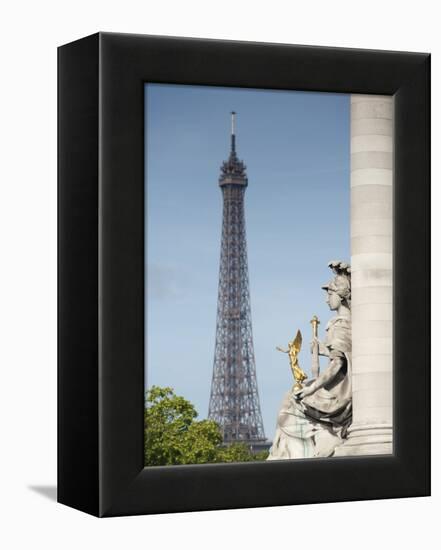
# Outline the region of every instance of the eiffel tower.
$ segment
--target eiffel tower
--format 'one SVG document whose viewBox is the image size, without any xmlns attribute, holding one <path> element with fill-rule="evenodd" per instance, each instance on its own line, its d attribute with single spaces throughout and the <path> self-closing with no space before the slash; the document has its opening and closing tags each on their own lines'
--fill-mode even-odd
<svg viewBox="0 0 441 550">
<path fill-rule="evenodd" d="M 252 330 L 244 205 L 244 197 L 248 182 L 245 164 L 237 158 L 236 149 L 235 120 L 236 112 L 231 112 L 231 148 L 228 160 L 222 163 L 219 184 L 223 197 L 223 214 L 215 350 L 208 418 L 217 422 L 222 431 L 224 444 L 244 442 L 254 449 L 267 448 L 258 394 Z"/>
</svg>

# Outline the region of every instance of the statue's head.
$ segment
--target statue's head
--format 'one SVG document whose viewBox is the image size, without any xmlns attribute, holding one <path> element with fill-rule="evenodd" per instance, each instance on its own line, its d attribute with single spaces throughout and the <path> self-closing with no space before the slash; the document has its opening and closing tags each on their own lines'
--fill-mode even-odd
<svg viewBox="0 0 441 550">
<path fill-rule="evenodd" d="M 336 275 L 329 283 L 321 287 L 327 291 L 327 302 L 331 310 L 337 310 L 341 304 L 347 305 L 350 309 L 351 301 L 351 270 L 350 265 L 345 262 L 337 261 L 331 261 L 328 265 Z"/>
</svg>

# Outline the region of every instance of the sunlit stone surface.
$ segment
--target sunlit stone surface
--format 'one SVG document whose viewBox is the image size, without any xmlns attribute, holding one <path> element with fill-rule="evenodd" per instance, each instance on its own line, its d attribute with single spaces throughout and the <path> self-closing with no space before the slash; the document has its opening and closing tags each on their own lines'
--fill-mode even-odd
<svg viewBox="0 0 441 550">
<path fill-rule="evenodd" d="M 388 96 L 351 95 L 351 255 L 352 277 L 352 365 L 353 421 L 349 431 L 349 436 L 345 443 L 336 449 L 335 456 L 381 454 L 392 454 L 393 397 L 392 317 L 392 253 L 393 175 L 393 98 Z"/>
</svg>

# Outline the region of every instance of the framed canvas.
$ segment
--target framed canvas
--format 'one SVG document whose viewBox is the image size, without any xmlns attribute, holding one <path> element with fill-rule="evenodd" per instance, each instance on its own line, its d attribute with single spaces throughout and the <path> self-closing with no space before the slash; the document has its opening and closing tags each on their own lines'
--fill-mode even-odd
<svg viewBox="0 0 441 550">
<path fill-rule="evenodd" d="M 58 293 L 58 501 L 97 516 L 110 516 L 418 496 L 430 495 L 430 55 L 424 54 L 99 33 L 59 48 Z M 283 408 L 273 410 L 278 429 L 268 444 L 259 415 L 249 413 L 259 408 L 257 388 L 248 409 L 241 401 L 242 413 L 255 418 L 249 425 L 227 423 L 225 389 L 228 344 L 215 346 L 209 417 L 202 427 L 219 428 L 221 441 L 212 454 L 179 451 L 179 458 L 154 454 L 146 396 L 155 386 L 148 379 L 167 381 L 165 367 L 158 366 L 171 345 L 176 366 L 171 371 L 183 381 L 196 357 L 182 351 L 172 320 L 176 300 L 155 306 L 154 276 L 163 284 L 168 273 L 154 273 L 146 258 L 154 252 L 165 262 L 166 246 L 156 235 L 168 228 L 172 243 L 179 231 L 186 242 L 194 213 L 179 186 L 186 181 L 186 195 L 206 208 L 190 175 L 210 155 L 201 138 L 192 149 L 198 153 L 184 168 L 185 144 L 194 134 L 178 133 L 176 112 L 183 113 L 202 136 L 213 136 L 213 120 L 224 120 L 228 145 L 220 173 L 211 173 L 223 193 L 224 230 L 216 235 L 216 249 L 240 250 L 220 257 L 216 342 L 235 338 L 223 313 L 232 279 L 222 279 L 241 263 L 241 297 L 249 304 L 248 274 L 242 198 L 248 175 L 240 157 L 241 112 L 230 114 L 226 108 L 233 96 L 252 121 L 260 120 L 266 134 L 265 158 L 292 138 L 284 125 L 292 98 L 303 98 L 295 114 L 300 128 L 301 110 L 315 115 L 316 137 L 328 131 L 319 107 L 326 103 L 340 121 L 339 104 L 346 114 L 347 163 L 347 224 L 351 223 L 351 252 L 330 265 L 335 277 L 325 287 L 330 302 L 334 293 L 349 305 L 350 296 L 335 286 L 348 284 L 357 300 L 352 321 L 353 360 L 345 349 L 328 360 L 344 365 L 345 380 L 353 381 L 346 420 L 341 422 L 331 452 L 317 442 L 301 457 L 284 439 Z M 250 308 L 234 310 L 229 302 L 229 317 L 245 327 L 238 330 L 250 345 L 241 354 L 242 384 L 256 384 Z M 319 378 L 319 370 L 305 382 L 294 352 L 300 341 L 290 333 L 290 361 L 298 388 L 292 391 L 294 408 Z M 319 214 L 322 234 L 337 225 L 336 204 L 325 197 Z M 202 274 L 204 261 L 199 240 L 195 250 L 185 252 L 186 259 Z M 262 186 L 261 206 L 277 193 L 281 176 Z M 262 228 L 256 222 L 247 235 L 264 248 Z M 230 461 L 224 450 L 245 442 L 245 453 Z M 317 164 L 329 137 L 317 143 L 317 153 L 305 162 Z M 299 207 L 290 187 L 286 201 L 295 201 L 285 212 L 287 220 Z M 196 324 L 195 309 L 187 308 L 183 318 L 189 328 Z M 296 245 L 279 264 L 282 272 L 296 253 Z M 160 157 L 164 171 L 174 164 L 172 172 L 151 171 Z M 191 227 L 194 234 L 208 233 L 208 224 Z M 229 242 L 233 215 L 238 242 Z M 149 355 L 161 339 L 163 356 Z M 370 224 L 389 229 L 363 233 Z M 274 334 L 267 334 L 273 348 L 280 343 Z M 174 196 L 166 205 L 155 200 L 165 196 Z M 293 272 L 292 286 L 304 284 Z M 227 210 L 232 199 L 239 210 Z M 369 317 L 372 308 L 383 313 Z M 206 298 L 198 291 L 199 306 Z M 304 196 L 304 209 L 312 202 Z M 297 261 L 306 262 L 303 251 Z"/>
</svg>

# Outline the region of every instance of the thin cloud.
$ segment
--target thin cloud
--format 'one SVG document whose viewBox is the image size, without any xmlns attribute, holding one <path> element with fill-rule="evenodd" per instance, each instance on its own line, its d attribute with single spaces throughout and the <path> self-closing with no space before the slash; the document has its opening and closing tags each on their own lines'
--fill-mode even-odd
<svg viewBox="0 0 441 550">
<path fill-rule="evenodd" d="M 173 301 L 181 297 L 183 293 L 180 283 L 182 280 L 182 274 L 178 272 L 177 268 L 171 266 L 156 264 L 147 264 L 147 275 L 148 295 L 150 299 L 154 299 L 160 301 Z"/>
</svg>

